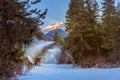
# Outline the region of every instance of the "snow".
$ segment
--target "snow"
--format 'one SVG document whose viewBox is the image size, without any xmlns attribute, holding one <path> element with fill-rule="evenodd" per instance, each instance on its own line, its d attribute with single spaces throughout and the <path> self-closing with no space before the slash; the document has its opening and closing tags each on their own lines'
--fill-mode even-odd
<svg viewBox="0 0 120 80">
<path fill-rule="evenodd" d="M 34 57 L 40 53 L 44 48 L 45 47 L 50 45 L 55 42 L 49 41 L 39 40 L 35 39 L 35 40 L 29 47 L 25 49 L 26 54 L 30 61 L 31 62 L 33 62 Z"/>
<path fill-rule="evenodd" d="M 107 69 L 91 68 L 76 68 L 71 65 L 63 64 L 59 65 L 55 64 L 41 64 L 40 66 L 36 66 L 30 70 L 27 74 L 20 77 L 19 76 L 19 80 L 120 80 L 120 68 L 111 68 Z"/>
<path fill-rule="evenodd" d="M 42 60 L 42 64 L 39 65 L 41 66 L 36 66 L 32 68 L 29 72 L 26 73 L 27 69 L 25 65 L 24 68 L 24 73 L 25 73 L 27 74 L 18 77 L 19 79 L 20 80 L 120 80 L 120 68 L 111 68 L 107 69 L 91 68 L 77 68 L 72 66 L 74 65 L 63 64 L 57 65 L 59 64 L 54 64 L 58 62 L 59 56 L 61 52 L 60 46 L 59 48 L 56 44 L 56 46 L 51 47 L 53 48 L 48 49 L 45 55 Z M 44 49 L 44 47 L 48 46 L 54 43 L 55 42 L 49 41 L 42 41 L 42 40 L 40 41 L 36 39 L 35 40 L 32 45 L 31 43 L 29 48 L 26 49 L 26 53 L 31 62 L 33 61 L 32 59 Z M 43 63 L 47 63 L 48 64 L 43 64 Z M 50 64 L 51 63 L 53 64 Z"/>
<path fill-rule="evenodd" d="M 42 58 L 41 63 L 48 63 L 46 64 L 51 63 L 58 63 L 59 61 L 60 56 L 61 52 L 61 48 L 59 46 L 55 45 L 54 44 L 53 48 L 49 49 L 48 50 L 45 54 L 46 55 Z"/>
</svg>

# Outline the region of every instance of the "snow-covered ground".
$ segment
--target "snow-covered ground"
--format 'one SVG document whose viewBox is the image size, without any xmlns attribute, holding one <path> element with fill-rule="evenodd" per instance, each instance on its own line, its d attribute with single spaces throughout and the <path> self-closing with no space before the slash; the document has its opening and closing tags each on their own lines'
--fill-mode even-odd
<svg viewBox="0 0 120 80">
<path fill-rule="evenodd" d="M 71 65 L 67 65 L 63 64 L 65 65 L 48 64 L 41 64 L 41 66 L 36 66 L 30 70 L 31 71 L 27 73 L 27 74 L 20 77 L 19 76 L 19 80 L 120 80 L 120 68 L 102 69 L 94 68 L 84 68 L 86 69 L 80 68 L 73 68 L 73 66 Z"/>
<path fill-rule="evenodd" d="M 59 56 L 61 51 L 59 47 L 56 46 L 58 45 L 51 47 L 53 48 L 48 49 L 45 55 L 42 60 L 42 64 L 40 66 L 36 66 L 31 69 L 26 75 L 23 75 L 19 77 L 19 80 L 120 80 L 120 68 L 103 69 L 95 68 L 76 68 L 71 65 L 64 64 L 60 65 L 55 64 L 58 62 Z M 32 63 L 33 60 L 32 60 L 35 56 L 41 52 L 43 48 L 50 45 L 55 42 L 45 41 L 41 41 L 34 39 L 37 40 L 32 43 L 34 44 L 31 44 L 29 48 L 26 49 L 26 53 L 30 58 Z M 43 64 L 43 63 L 47 63 L 48 64 Z M 49 63 L 53 63 L 54 64 L 49 64 Z"/>
</svg>

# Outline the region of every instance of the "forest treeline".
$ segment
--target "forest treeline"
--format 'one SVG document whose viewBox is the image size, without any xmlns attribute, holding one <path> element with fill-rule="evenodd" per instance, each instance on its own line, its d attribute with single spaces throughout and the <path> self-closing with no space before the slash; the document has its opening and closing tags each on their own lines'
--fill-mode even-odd
<svg viewBox="0 0 120 80">
<path fill-rule="evenodd" d="M 67 30 L 69 34 L 65 40 L 65 42 L 64 47 L 69 51 L 72 56 L 74 60 L 74 64 L 83 67 L 93 67 L 97 65 L 99 67 L 105 64 L 114 64 L 118 66 L 119 65 L 120 67 L 120 2 L 117 3 L 117 6 L 115 6 L 115 0 L 102 0 L 101 4 L 99 4 L 98 5 L 97 0 L 70 0 L 69 7 L 69 8 L 66 14 L 66 32 Z"/>
</svg>

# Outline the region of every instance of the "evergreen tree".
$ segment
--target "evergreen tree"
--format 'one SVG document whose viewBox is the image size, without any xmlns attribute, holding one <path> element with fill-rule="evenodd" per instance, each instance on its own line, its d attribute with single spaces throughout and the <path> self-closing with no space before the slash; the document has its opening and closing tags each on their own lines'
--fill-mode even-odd
<svg viewBox="0 0 120 80">
<path fill-rule="evenodd" d="M 120 25 L 120 21 L 119 23 L 120 17 L 120 1 L 119 1 L 116 8 L 116 26 L 119 27 Z"/>
<path fill-rule="evenodd" d="M 119 23 L 120 19 L 120 2 L 118 2 L 118 4 L 116 8 L 116 15 L 114 20 L 115 24 L 115 28 L 116 26 L 118 30 L 116 32 L 117 36 L 118 37 L 114 39 L 116 39 L 116 43 L 117 43 L 112 52 L 110 55 L 110 57 L 113 61 L 117 62 L 118 65 L 120 65 L 120 61 L 119 63 L 120 59 L 120 36 L 119 38 L 120 34 L 120 21 Z"/>
<path fill-rule="evenodd" d="M 59 44 L 62 45 L 64 44 L 64 42 L 61 36 L 57 33 L 56 33 L 54 37 L 54 41 Z"/>
<path fill-rule="evenodd" d="M 36 9 L 32 9 L 30 8 L 31 6 L 36 4 L 40 2 L 42 0 L 34 0 L 36 1 L 27 0 L 23 1 L 25 0 L 1 0 L 0 3 L 0 78 L 3 79 L 5 78 L 14 76 L 16 74 L 14 74 L 16 69 L 14 65 L 22 62 L 23 60 L 21 59 L 24 54 L 23 50 L 22 52 L 23 46 L 29 45 L 33 38 L 32 37 L 36 35 L 39 28 L 38 26 L 43 24 L 42 19 L 44 19 L 47 11 L 46 9 L 42 14 L 41 10 Z"/>
<path fill-rule="evenodd" d="M 117 32 L 118 30 L 118 26 L 116 24 L 116 17 L 117 19 L 116 14 L 116 9 L 114 5 L 114 0 L 103 0 L 102 4 L 103 16 L 102 14 L 103 28 L 103 32 L 102 36 L 103 34 L 102 39 L 102 46 L 101 46 L 103 49 L 104 50 L 103 53 L 106 53 L 107 56 L 107 53 L 111 52 L 115 47 L 117 43 L 116 44 L 118 36 Z"/>
<path fill-rule="evenodd" d="M 98 42 L 99 44 L 98 36 L 97 27 L 96 29 L 97 25 L 97 21 L 96 23 L 97 16 L 97 12 L 98 6 L 96 1 L 94 0 L 71 0 L 71 2 L 69 6 L 69 11 L 68 9 L 67 14 L 66 19 L 67 17 L 66 24 L 66 29 L 69 33 L 69 35 L 66 39 L 66 48 L 68 48 L 71 52 L 71 53 L 73 56 L 75 63 L 75 64 L 82 65 L 84 64 L 84 59 L 90 56 L 95 55 L 96 55 L 97 51 L 96 53 L 96 45 L 98 46 L 100 45 L 95 43 Z"/>
<path fill-rule="evenodd" d="M 69 11 L 68 9 L 67 14 L 66 19 L 67 17 L 66 24 L 66 29 L 69 33 L 69 34 L 65 41 L 66 43 L 66 47 L 69 51 L 70 50 L 72 56 L 73 56 L 75 64 L 79 64 L 79 62 L 82 57 L 81 58 L 82 55 L 81 54 L 82 50 L 83 52 L 84 46 L 79 47 L 81 46 L 79 45 L 83 45 L 82 44 L 81 42 L 84 40 L 82 40 L 83 36 L 82 38 L 83 34 L 81 33 L 80 35 L 80 29 L 82 33 L 83 27 L 80 23 L 83 23 L 81 22 L 82 20 L 81 16 L 84 15 L 80 13 L 83 12 L 84 12 L 84 4 L 83 0 L 71 0 L 70 4 L 69 5 Z"/>
</svg>

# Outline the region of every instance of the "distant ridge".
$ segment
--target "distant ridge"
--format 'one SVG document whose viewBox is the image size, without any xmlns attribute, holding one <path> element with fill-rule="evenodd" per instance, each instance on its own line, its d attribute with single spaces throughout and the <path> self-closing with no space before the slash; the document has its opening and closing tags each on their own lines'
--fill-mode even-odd
<svg viewBox="0 0 120 80">
<path fill-rule="evenodd" d="M 51 40 L 54 40 L 54 37 L 56 33 L 63 38 L 61 39 L 63 39 L 68 35 L 67 32 L 61 29 L 57 29 L 50 31 L 44 36 Z"/>
</svg>

